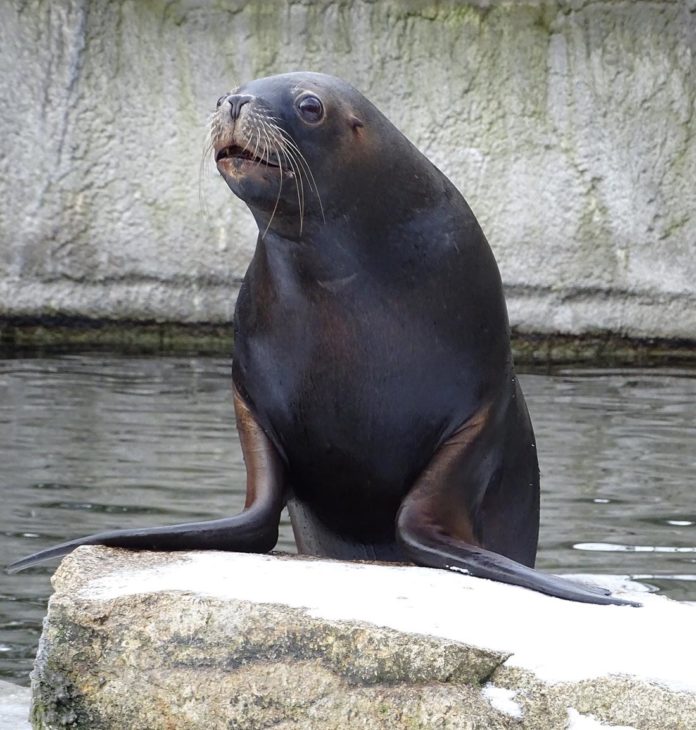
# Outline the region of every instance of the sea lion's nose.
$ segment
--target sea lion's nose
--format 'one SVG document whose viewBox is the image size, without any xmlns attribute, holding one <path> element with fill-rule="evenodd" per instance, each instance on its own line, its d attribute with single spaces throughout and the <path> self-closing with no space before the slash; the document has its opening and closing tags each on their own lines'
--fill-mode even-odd
<svg viewBox="0 0 696 730">
<path fill-rule="evenodd" d="M 228 96 L 226 100 L 230 106 L 230 115 L 233 121 L 236 121 L 239 117 L 243 105 L 251 101 L 253 97 L 249 95 L 244 95 L 239 94 Z"/>
</svg>

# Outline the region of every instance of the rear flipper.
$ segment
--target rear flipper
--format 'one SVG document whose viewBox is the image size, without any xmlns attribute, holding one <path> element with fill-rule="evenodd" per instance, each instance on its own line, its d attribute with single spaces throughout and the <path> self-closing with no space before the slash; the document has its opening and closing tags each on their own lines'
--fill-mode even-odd
<svg viewBox="0 0 696 730">
<path fill-rule="evenodd" d="M 7 572 L 14 573 L 47 560 L 65 555 L 81 545 L 99 545 L 140 550 L 166 551 L 199 550 L 205 549 L 250 552 L 268 552 L 276 545 L 278 533 L 278 522 L 274 527 L 260 510 L 247 510 L 231 518 L 135 530 L 117 530 L 99 533 L 59 544 L 14 562 L 6 568 Z"/>
<path fill-rule="evenodd" d="M 487 537 L 493 545 L 506 546 L 506 552 L 533 565 L 538 523 L 538 481 L 534 440 L 521 393 L 518 389 L 514 398 L 498 410 L 495 403 L 484 406 L 437 451 L 402 503 L 396 525 L 397 540 L 410 560 L 419 565 L 460 571 L 479 577 L 520 586 L 559 598 L 592 604 L 641 605 L 612 597 L 606 589 L 583 585 L 555 576 L 542 573 L 511 558 L 486 548 Z M 523 543 L 521 547 L 514 544 L 516 539 Z"/>
<path fill-rule="evenodd" d="M 559 598 L 592 604 L 625 605 L 637 606 L 641 604 L 612 597 L 609 591 L 599 587 L 579 584 L 556 576 L 542 573 L 503 556 L 446 535 L 433 526 L 423 527 L 420 515 L 404 505 L 400 513 L 398 524 L 398 538 L 409 558 L 418 565 L 461 571 L 476 577 L 484 578 L 520 586 Z"/>
<path fill-rule="evenodd" d="M 65 555 L 80 545 L 101 545 L 133 549 L 170 551 L 179 550 L 218 550 L 248 552 L 269 552 L 277 543 L 280 514 L 285 502 L 284 469 L 278 452 L 256 421 L 247 405 L 235 389 L 234 399 L 238 430 L 247 471 L 247 493 L 244 511 L 234 517 L 211 521 L 135 530 L 118 530 L 100 533 L 60 544 L 14 562 L 6 570 L 15 572 L 49 559 Z"/>
</svg>

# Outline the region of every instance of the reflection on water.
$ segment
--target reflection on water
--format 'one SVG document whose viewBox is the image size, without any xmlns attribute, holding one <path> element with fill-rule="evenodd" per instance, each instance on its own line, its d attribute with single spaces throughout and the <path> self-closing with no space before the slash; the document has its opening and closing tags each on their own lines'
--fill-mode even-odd
<svg viewBox="0 0 696 730">
<path fill-rule="evenodd" d="M 68 538 L 115 527 L 134 527 L 215 518 L 237 512 L 243 505 L 245 474 L 233 422 L 229 361 L 202 357 L 145 359 L 97 355 L 91 356 L 0 360 L 0 548 L 0 564 Z M 691 485 L 696 466 L 696 373 L 685 371 L 595 371 L 565 370 L 551 376 L 528 374 L 521 377 L 536 429 L 542 472 L 542 525 L 538 567 L 561 572 L 630 574 L 675 598 L 696 600 L 696 514 Z M 45 609 L 54 562 L 14 576 L 0 575 L 0 676 L 26 682 Z M 286 518 L 281 526 L 280 549 L 294 550 L 290 528 Z"/>
<path fill-rule="evenodd" d="M 696 600 L 696 505 L 693 498 L 692 478 L 696 471 L 696 372 L 680 370 L 599 370 L 563 370 L 550 377 L 527 375 L 523 379 L 536 430 L 540 454 L 543 490 L 540 567 L 556 571 L 629 574 L 676 599 Z"/>
</svg>

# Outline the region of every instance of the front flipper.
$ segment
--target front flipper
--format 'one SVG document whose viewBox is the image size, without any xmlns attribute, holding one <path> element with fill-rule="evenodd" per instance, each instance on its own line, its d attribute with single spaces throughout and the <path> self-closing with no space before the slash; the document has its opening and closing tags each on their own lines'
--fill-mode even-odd
<svg viewBox="0 0 696 730">
<path fill-rule="evenodd" d="M 516 421 L 496 413 L 494 404 L 482 409 L 439 448 L 402 503 L 397 518 L 397 538 L 408 558 L 418 565 L 460 571 L 474 576 L 520 586 L 559 598 L 592 604 L 641 605 L 611 597 L 610 593 L 602 588 L 578 584 L 560 577 L 539 572 L 510 558 L 487 549 L 478 536 L 486 533 L 486 526 L 475 522 L 484 512 L 486 492 L 501 476 L 518 471 L 506 469 L 500 449 L 516 450 L 507 440 L 506 425 Z M 531 510 L 521 515 L 519 524 L 509 524 L 505 527 L 514 535 L 528 534 L 530 520 L 538 521 L 538 514 Z M 521 492 L 534 486 L 523 481 L 519 486 Z M 512 402 L 510 408 L 522 407 Z M 520 496 L 520 506 L 526 501 Z"/>
<path fill-rule="evenodd" d="M 141 529 L 108 531 L 66 542 L 19 560 L 7 567 L 8 572 L 15 572 L 52 558 L 64 555 L 81 545 L 100 545 L 133 549 L 173 551 L 177 550 L 218 550 L 262 553 L 271 550 L 277 542 L 280 516 L 285 501 L 284 468 L 278 452 L 255 419 L 246 403 L 235 389 L 234 402 L 238 430 L 247 472 L 247 490 L 244 510 L 236 516 L 217 520 Z"/>
</svg>

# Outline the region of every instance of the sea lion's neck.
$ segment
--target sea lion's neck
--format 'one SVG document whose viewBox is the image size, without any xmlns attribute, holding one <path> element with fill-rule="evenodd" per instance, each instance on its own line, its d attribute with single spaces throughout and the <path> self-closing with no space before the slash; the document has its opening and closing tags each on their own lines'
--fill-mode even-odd
<svg viewBox="0 0 696 730">
<path fill-rule="evenodd" d="M 288 238 L 270 230 L 264 235 L 259 235 L 255 260 L 270 285 L 277 291 L 288 287 L 297 288 L 303 291 L 310 291 L 323 282 L 328 282 L 353 276 L 364 266 L 354 248 L 343 242 L 344 236 L 339 225 L 324 223 L 320 231 L 304 232 L 300 238 Z"/>
</svg>

